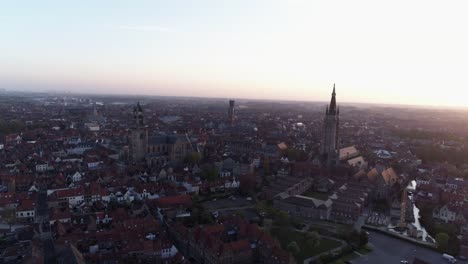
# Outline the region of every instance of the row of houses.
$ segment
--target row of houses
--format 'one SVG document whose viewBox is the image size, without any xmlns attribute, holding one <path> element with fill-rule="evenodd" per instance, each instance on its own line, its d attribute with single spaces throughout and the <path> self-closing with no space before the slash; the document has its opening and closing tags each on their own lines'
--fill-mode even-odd
<svg viewBox="0 0 468 264">
<path fill-rule="evenodd" d="M 232 216 L 227 218 L 218 219 L 218 223 L 212 225 L 198 226 L 192 228 L 188 228 L 180 222 L 175 222 L 171 224 L 170 228 L 180 251 L 186 256 L 191 258 L 200 263 L 214 264 L 219 263 L 233 264 L 236 263 L 260 263 L 283 264 L 295 263 L 295 261 L 289 253 L 282 249 L 278 241 L 262 230 L 256 224 L 252 224 L 241 218 L 236 216 Z"/>
<path fill-rule="evenodd" d="M 286 212 L 292 216 L 304 219 L 325 220 L 330 220 L 343 223 L 351 224 L 355 222 L 363 212 L 364 207 L 367 206 L 369 199 L 369 190 L 366 188 L 356 184 L 346 183 L 326 199 L 321 199 L 299 195 L 292 195 L 281 197 L 277 197 L 273 201 L 274 207 L 278 209 Z"/>
</svg>

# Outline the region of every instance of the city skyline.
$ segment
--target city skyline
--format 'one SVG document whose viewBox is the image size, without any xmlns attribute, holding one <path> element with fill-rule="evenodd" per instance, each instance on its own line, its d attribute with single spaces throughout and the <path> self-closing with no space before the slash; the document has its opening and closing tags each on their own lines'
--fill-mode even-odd
<svg viewBox="0 0 468 264">
<path fill-rule="evenodd" d="M 237 1 L 233 2 L 201 1 L 195 5 L 181 2 L 144 1 L 129 4 L 122 1 L 109 1 L 72 3 L 53 1 L 30 2 L 25 6 L 3 3 L 0 13 L 0 31 L 4 37 L 0 45 L 0 87 L 9 90 L 58 91 L 78 93 L 118 94 L 259 99 L 306 101 L 328 101 L 332 84 L 336 82 L 341 102 L 466 107 L 468 79 L 462 70 L 468 68 L 467 31 L 468 18 L 462 14 L 468 4 L 462 0 L 443 3 L 436 1 L 396 1 L 382 6 L 371 1 L 345 2 L 311 2 L 298 1 Z"/>
</svg>

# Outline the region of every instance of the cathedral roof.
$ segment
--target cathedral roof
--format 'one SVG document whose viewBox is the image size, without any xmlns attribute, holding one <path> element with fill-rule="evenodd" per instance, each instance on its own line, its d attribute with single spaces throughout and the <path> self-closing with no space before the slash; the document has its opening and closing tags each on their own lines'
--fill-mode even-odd
<svg viewBox="0 0 468 264">
<path fill-rule="evenodd" d="M 153 136 L 148 139 L 148 141 L 149 145 L 153 145 L 170 144 L 174 144 L 178 141 L 180 141 L 190 143 L 190 141 L 186 135 L 156 135 L 158 136 Z"/>
</svg>

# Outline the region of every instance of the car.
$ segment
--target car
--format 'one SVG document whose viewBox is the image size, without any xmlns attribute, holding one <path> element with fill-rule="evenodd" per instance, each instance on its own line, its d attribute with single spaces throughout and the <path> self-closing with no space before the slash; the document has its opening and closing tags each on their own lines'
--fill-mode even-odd
<svg viewBox="0 0 468 264">
<path fill-rule="evenodd" d="M 401 259 L 400 264 L 408 264 L 410 263 L 406 260 L 402 260 Z"/>
<path fill-rule="evenodd" d="M 246 200 L 248 201 L 252 201 L 252 198 L 251 197 L 247 197 Z"/>
</svg>

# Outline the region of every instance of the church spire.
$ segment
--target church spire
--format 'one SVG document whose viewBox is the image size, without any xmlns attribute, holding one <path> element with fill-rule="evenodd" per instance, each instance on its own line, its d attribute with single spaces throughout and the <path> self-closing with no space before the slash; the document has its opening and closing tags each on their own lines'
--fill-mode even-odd
<svg viewBox="0 0 468 264">
<path fill-rule="evenodd" d="M 137 102 L 137 104 L 134 108 L 134 117 L 137 127 L 142 126 L 144 126 L 144 123 L 143 110 L 140 104 L 140 102 Z"/>
<path fill-rule="evenodd" d="M 329 111 L 331 114 L 335 114 L 337 109 L 336 108 L 336 98 L 335 85 L 334 83 L 333 89 L 331 101 L 329 109 Z"/>
</svg>

